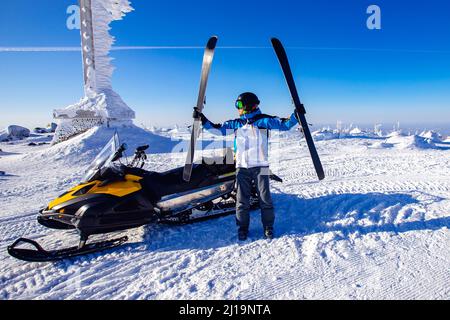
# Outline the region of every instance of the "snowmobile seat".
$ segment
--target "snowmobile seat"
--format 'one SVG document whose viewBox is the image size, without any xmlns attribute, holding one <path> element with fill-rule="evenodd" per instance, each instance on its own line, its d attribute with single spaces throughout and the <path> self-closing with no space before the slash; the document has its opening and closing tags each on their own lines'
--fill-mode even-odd
<svg viewBox="0 0 450 320">
<path fill-rule="evenodd" d="M 222 175 L 229 173 L 233 173 L 235 170 L 235 164 L 220 164 L 224 162 L 224 157 L 219 158 L 214 159 L 206 159 L 200 164 L 195 164 L 193 167 L 191 178 L 189 182 L 185 182 L 183 179 L 183 167 L 177 168 L 164 172 L 147 172 L 143 177 L 142 185 L 151 200 L 156 201 L 167 195 L 184 192 L 195 189 L 212 185 L 231 178 L 228 176 L 224 178 L 218 178 Z"/>
</svg>

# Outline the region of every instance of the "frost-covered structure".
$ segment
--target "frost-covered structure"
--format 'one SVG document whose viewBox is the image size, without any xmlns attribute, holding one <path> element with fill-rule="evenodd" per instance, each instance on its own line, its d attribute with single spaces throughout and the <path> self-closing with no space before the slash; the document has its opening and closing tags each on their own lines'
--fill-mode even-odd
<svg viewBox="0 0 450 320">
<path fill-rule="evenodd" d="M 135 115 L 134 111 L 130 108 L 112 88 L 111 79 L 114 68 L 111 63 L 112 58 L 108 55 L 115 39 L 109 34 L 111 21 L 121 20 L 124 15 L 133 10 L 128 0 L 79 0 L 80 6 L 80 26 L 83 66 L 85 96 L 79 102 L 62 109 L 54 111 L 54 118 L 58 120 L 58 126 L 53 141 L 55 143 L 66 140 L 71 137 L 98 125 L 115 126 L 126 126 L 131 125 Z"/>
</svg>

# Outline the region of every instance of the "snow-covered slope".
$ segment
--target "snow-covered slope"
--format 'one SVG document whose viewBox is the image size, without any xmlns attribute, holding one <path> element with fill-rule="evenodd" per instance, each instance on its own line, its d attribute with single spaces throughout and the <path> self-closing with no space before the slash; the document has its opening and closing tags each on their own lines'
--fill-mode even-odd
<svg viewBox="0 0 450 320">
<path fill-rule="evenodd" d="M 419 135 L 422 137 L 430 140 L 433 142 L 442 142 L 442 136 L 436 132 L 432 130 L 427 130 L 429 131 L 424 131 Z"/>
<path fill-rule="evenodd" d="M 85 164 L 77 154 L 89 159 L 92 145 L 96 147 L 111 134 L 105 128 L 79 135 L 77 143 L 29 147 L 25 144 L 1 144 L 0 170 L 8 172 L 0 181 L 0 299 L 108 299 L 218 299 L 309 299 L 313 298 L 374 299 L 402 298 L 407 299 L 450 299 L 450 177 L 450 151 L 442 149 L 400 148 L 370 148 L 377 140 L 360 138 L 319 141 L 317 145 L 326 173 L 326 180 L 318 182 L 304 141 L 298 143 L 297 134 L 281 136 L 282 140 L 271 148 L 272 170 L 284 179 L 284 183 L 271 183 L 277 218 L 275 226 L 277 238 L 270 242 L 263 239 L 258 211 L 252 214 L 250 241 L 237 243 L 235 222 L 232 216 L 186 226 L 148 226 L 124 232 L 130 237 L 130 243 L 118 249 L 56 263 L 28 263 L 16 260 L 6 254 L 6 246 L 18 237 L 24 236 L 36 239 L 48 248 L 75 244 L 78 238 L 74 233 L 47 229 L 37 224 L 35 218 L 38 209 L 77 181 Z M 142 131 L 121 132 L 123 142 L 150 140 L 150 150 L 148 168 L 160 171 L 183 165 L 185 153 L 159 153 L 176 142 Z"/>
<path fill-rule="evenodd" d="M 386 139 L 385 143 L 390 144 L 391 144 L 396 147 L 401 149 L 414 148 L 424 149 L 437 147 L 431 139 L 422 137 L 417 135 L 403 136 L 405 135 L 393 135 Z"/>
<path fill-rule="evenodd" d="M 156 135 L 139 127 L 132 125 L 132 126 L 109 128 L 102 126 L 92 128 L 85 132 L 71 139 L 54 145 L 30 156 L 31 157 L 47 157 L 50 161 L 62 159 L 67 162 L 73 162 L 78 161 L 83 158 L 90 162 L 95 156 L 111 138 L 118 131 L 121 142 L 126 142 L 129 156 L 132 155 L 136 147 L 146 144 L 150 146 L 148 153 L 166 153 L 171 152 L 174 147 L 179 141 L 169 138 Z"/>
</svg>

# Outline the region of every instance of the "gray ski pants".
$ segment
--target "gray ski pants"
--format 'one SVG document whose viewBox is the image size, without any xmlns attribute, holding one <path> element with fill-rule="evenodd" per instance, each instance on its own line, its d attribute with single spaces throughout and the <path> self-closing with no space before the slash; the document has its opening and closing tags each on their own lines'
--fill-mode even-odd
<svg viewBox="0 0 450 320">
<path fill-rule="evenodd" d="M 273 227 L 275 217 L 274 214 L 274 209 L 270 192 L 269 173 L 269 167 L 255 167 L 253 168 L 237 168 L 236 175 L 237 189 L 236 217 L 238 226 L 244 229 L 248 229 L 250 220 L 249 214 L 250 208 L 250 200 L 252 189 L 252 180 L 254 180 L 256 185 L 261 211 L 261 219 L 264 227 Z"/>
</svg>

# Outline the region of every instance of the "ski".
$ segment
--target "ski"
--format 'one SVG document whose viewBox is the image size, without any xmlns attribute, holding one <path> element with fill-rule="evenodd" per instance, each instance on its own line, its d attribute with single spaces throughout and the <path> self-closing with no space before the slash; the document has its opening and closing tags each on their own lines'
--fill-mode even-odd
<svg viewBox="0 0 450 320">
<path fill-rule="evenodd" d="M 215 210 L 213 213 L 207 212 L 203 213 L 196 216 L 186 215 L 185 216 L 181 215 L 173 217 L 169 217 L 161 220 L 159 223 L 169 225 L 184 225 L 216 219 L 220 217 L 224 217 L 235 213 L 235 208 L 236 206 L 233 202 L 229 207 L 225 207 L 219 210 Z"/>
<path fill-rule="evenodd" d="M 18 259 L 30 262 L 48 262 L 60 260 L 105 250 L 113 248 L 121 245 L 129 239 L 125 236 L 120 238 L 87 244 L 80 248 L 79 246 L 56 250 L 50 250 L 48 251 L 44 249 L 34 240 L 23 238 L 18 239 L 11 245 L 7 249 L 10 255 Z M 34 247 L 36 249 L 16 248 L 21 243 L 26 243 Z"/>
<path fill-rule="evenodd" d="M 209 40 L 206 46 L 203 59 L 201 75 L 199 92 L 196 106 L 199 112 L 202 112 L 204 106 L 205 100 L 205 96 L 208 78 L 214 54 L 214 51 L 217 43 L 218 37 L 213 35 Z M 200 132 L 201 127 L 200 126 L 201 122 L 199 118 L 194 118 L 193 126 L 192 127 L 191 138 L 183 173 L 183 180 L 187 182 L 190 181 L 193 165 L 195 149 L 196 142 Z"/>
<path fill-rule="evenodd" d="M 301 103 L 291 70 L 286 52 L 281 42 L 275 38 L 271 39 L 272 44 L 282 69 L 293 100 L 296 111 L 297 120 L 298 120 L 302 127 L 303 131 L 311 156 L 317 175 L 320 180 L 324 179 L 325 176 L 321 162 L 313 141 L 308 125 L 305 115 L 306 111 L 303 104 Z"/>
</svg>

